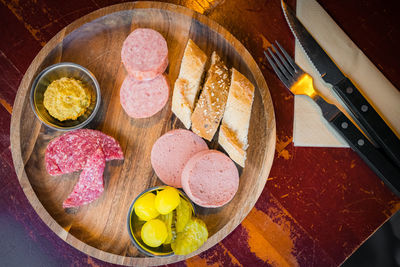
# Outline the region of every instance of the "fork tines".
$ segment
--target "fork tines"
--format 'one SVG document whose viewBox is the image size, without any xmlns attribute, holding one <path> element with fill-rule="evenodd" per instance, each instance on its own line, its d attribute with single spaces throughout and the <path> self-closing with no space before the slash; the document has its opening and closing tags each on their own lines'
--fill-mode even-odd
<svg viewBox="0 0 400 267">
<path fill-rule="evenodd" d="M 288 89 L 293 84 L 296 79 L 298 75 L 302 73 L 301 69 L 297 65 L 294 61 L 288 54 L 281 46 L 277 41 L 275 41 L 276 45 L 279 47 L 279 51 L 272 43 L 271 45 L 275 53 L 269 48 L 267 49 L 268 53 L 264 51 L 264 53 L 268 61 L 279 78 L 285 85 Z M 278 56 L 276 58 L 275 54 Z M 268 52 L 270 55 L 269 57 Z"/>
</svg>

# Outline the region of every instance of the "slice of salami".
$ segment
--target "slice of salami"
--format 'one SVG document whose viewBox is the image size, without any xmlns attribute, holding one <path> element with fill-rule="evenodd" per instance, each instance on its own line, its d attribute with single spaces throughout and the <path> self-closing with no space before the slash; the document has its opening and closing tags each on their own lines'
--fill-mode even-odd
<svg viewBox="0 0 400 267">
<path fill-rule="evenodd" d="M 101 139 L 101 146 L 105 155 L 106 162 L 107 161 L 116 160 L 120 160 L 124 159 L 124 156 L 121 148 L 119 143 L 114 138 L 103 133 L 104 132 L 96 131 L 98 132 Z"/>
<path fill-rule="evenodd" d="M 199 151 L 208 150 L 208 147 L 205 141 L 200 137 L 188 130 L 184 129 L 176 129 L 178 130 L 173 130 L 166 133 L 157 140 L 152 147 L 151 156 L 151 163 L 154 170 L 158 177 L 166 184 L 175 187 L 180 188 L 182 187 L 181 178 L 182 171 L 187 161 Z"/>
<path fill-rule="evenodd" d="M 100 146 L 90 157 L 87 161 L 80 175 L 79 179 L 70 195 L 68 197 L 63 203 L 63 208 L 78 207 L 89 203 L 99 198 L 103 191 L 104 191 L 103 174 L 105 166 L 105 156 Z"/>
<path fill-rule="evenodd" d="M 120 89 L 120 102 L 123 108 L 128 115 L 133 118 L 145 118 L 153 116 L 163 108 L 168 101 L 170 88 L 167 80 L 163 74 L 151 80 L 147 81 L 139 81 L 129 76 L 126 77 Z"/>
<path fill-rule="evenodd" d="M 143 28 L 138 28 L 128 35 L 128 36 L 124 42 L 121 52 L 121 59 L 129 75 L 133 76 L 137 80 L 150 80 L 163 73 L 168 65 L 168 51 L 167 42 L 161 34 L 155 30 Z"/>
<path fill-rule="evenodd" d="M 106 161 L 117 159 L 123 159 L 123 152 L 118 142 L 114 138 L 96 130 L 84 129 L 79 129 L 64 134 L 52 140 L 48 145 L 45 154 L 46 170 L 51 175 L 59 175 L 73 172 L 82 169 L 85 165 L 88 158 L 100 147 L 103 149 Z"/>
</svg>

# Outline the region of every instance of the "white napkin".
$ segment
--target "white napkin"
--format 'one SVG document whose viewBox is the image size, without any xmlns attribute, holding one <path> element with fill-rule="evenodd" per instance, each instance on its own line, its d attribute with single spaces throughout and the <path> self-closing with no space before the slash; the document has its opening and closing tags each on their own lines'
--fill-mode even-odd
<svg viewBox="0 0 400 267">
<path fill-rule="evenodd" d="M 389 125 L 399 136 L 400 130 L 400 93 L 383 75 L 364 54 L 349 38 L 318 3 L 314 0 L 297 0 L 297 4 L 296 13 L 298 18 L 326 52 L 336 63 L 339 67 L 353 82 Z M 318 107 L 310 98 L 302 96 L 295 96 L 294 118 L 293 141 L 295 146 L 345 147 L 349 146 L 334 129 L 325 121 Z M 295 51 L 295 60 L 301 68 L 313 77 L 315 88 L 340 108 L 344 112 L 346 112 L 338 97 L 334 96 L 331 89 L 328 86 L 320 77 L 311 63 L 305 55 L 298 42 L 296 40 Z"/>
</svg>

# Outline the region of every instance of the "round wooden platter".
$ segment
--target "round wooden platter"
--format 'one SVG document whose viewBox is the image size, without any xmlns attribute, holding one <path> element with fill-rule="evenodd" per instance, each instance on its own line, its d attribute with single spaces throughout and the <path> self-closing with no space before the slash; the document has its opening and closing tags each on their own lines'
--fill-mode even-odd
<svg viewBox="0 0 400 267">
<path fill-rule="evenodd" d="M 71 245 L 89 255 L 108 262 L 125 265 L 156 265 L 176 262 L 197 254 L 215 245 L 237 227 L 254 205 L 265 185 L 273 160 L 276 136 L 274 111 L 269 91 L 262 74 L 255 62 L 245 47 L 226 30 L 208 18 L 184 7 L 158 2 L 137 2 L 116 5 L 101 9 L 79 19 L 60 31 L 38 54 L 24 76 L 18 91 L 13 110 L 11 126 L 11 145 L 14 164 L 21 185 L 32 206 L 47 225 L 59 236 Z M 175 128 L 184 128 L 182 123 L 171 113 L 171 97 L 164 109 L 149 119 L 132 119 L 125 114 L 120 104 L 119 89 L 126 74 L 120 60 L 120 53 L 123 41 L 131 31 L 139 27 L 152 28 L 160 32 L 167 40 L 169 51 L 169 65 L 167 73 L 172 89 L 180 68 L 180 63 L 187 40 L 191 37 L 209 56 L 215 49 L 229 67 L 234 67 L 246 76 L 256 87 L 255 95 L 250 124 L 248 156 L 245 169 L 238 168 L 241 174 L 239 189 L 233 200 L 222 208 L 214 209 L 197 208 L 198 214 L 205 222 L 209 231 L 209 239 L 200 249 L 187 256 L 174 256 L 159 258 L 146 257 L 138 252 L 129 239 L 126 222 L 129 207 L 134 198 L 145 189 L 161 183 L 152 169 L 150 162 L 150 153 L 153 143 L 164 133 Z M 125 160 L 108 162 L 104 173 L 105 191 L 99 199 L 88 205 L 80 207 L 76 213 L 70 215 L 62 207 L 62 203 L 71 191 L 79 176 L 78 172 L 66 175 L 52 177 L 45 170 L 44 152 L 49 141 L 62 133 L 43 126 L 31 110 L 29 99 L 29 93 L 32 82 L 41 70 L 55 62 L 76 62 L 92 71 L 100 83 L 102 97 L 101 107 L 95 119 L 88 127 L 99 130 L 118 139 L 125 154 Z M 222 150 L 216 140 L 209 142 L 209 147 Z"/>
</svg>

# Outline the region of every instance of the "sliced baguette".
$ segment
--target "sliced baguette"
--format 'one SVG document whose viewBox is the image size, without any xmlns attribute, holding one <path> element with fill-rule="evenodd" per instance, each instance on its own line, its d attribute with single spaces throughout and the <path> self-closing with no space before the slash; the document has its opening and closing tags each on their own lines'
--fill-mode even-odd
<svg viewBox="0 0 400 267">
<path fill-rule="evenodd" d="M 207 60 L 206 54 L 190 39 L 189 39 L 186 46 L 181 64 L 179 76 L 175 83 L 172 100 L 172 111 L 182 122 L 187 129 L 189 129 L 191 125 L 191 115 L 194 108 L 194 104 L 199 92 L 201 79 L 204 72 L 205 64 Z"/>
<path fill-rule="evenodd" d="M 223 115 L 228 95 L 229 85 L 229 71 L 216 52 L 213 52 L 211 59 L 211 65 L 207 73 L 207 77 L 202 91 L 191 118 L 192 122 L 192 130 L 193 132 L 209 141 L 211 141 L 218 127 Z"/>
<path fill-rule="evenodd" d="M 252 106 L 254 95 L 254 86 L 248 79 L 235 69 L 232 67 L 232 75 L 228 98 L 222 122 L 219 133 L 218 142 L 225 150 L 234 161 L 243 167 L 245 166 L 246 154 L 246 150 L 248 146 L 248 133 Z"/>
</svg>

